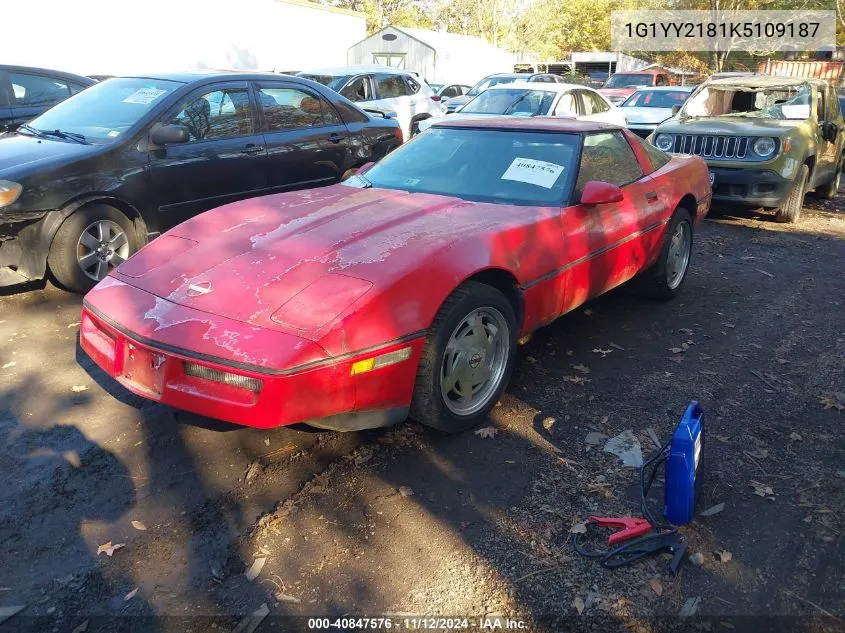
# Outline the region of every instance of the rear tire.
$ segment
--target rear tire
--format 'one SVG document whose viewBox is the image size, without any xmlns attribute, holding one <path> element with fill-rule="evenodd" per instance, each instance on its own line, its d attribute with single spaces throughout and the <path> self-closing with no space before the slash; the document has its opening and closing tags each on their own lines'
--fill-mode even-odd
<svg viewBox="0 0 845 633">
<path fill-rule="evenodd" d="M 424 425 L 449 433 L 459 432 L 475 425 L 484 420 L 503 392 L 512 372 L 516 354 L 517 323 L 514 308 L 503 294 L 493 287 L 475 282 L 466 282 L 454 291 L 442 305 L 428 333 L 419 366 L 410 413 L 411 417 Z"/>
<path fill-rule="evenodd" d="M 776 212 L 775 221 L 782 223 L 797 223 L 801 215 L 808 177 L 809 175 L 809 169 L 807 165 L 802 165 L 791 190 L 783 204 Z"/>
<path fill-rule="evenodd" d="M 48 266 L 57 282 L 68 290 L 83 293 L 91 289 L 116 266 L 126 259 L 138 249 L 138 242 L 132 222 L 123 213 L 112 207 L 101 204 L 91 204 L 81 208 L 68 217 L 59 228 L 51 244 L 48 256 Z"/>
<path fill-rule="evenodd" d="M 825 199 L 834 199 L 838 193 L 841 181 L 842 164 L 837 165 L 836 173 L 833 179 L 823 186 L 818 188 L 818 194 Z"/>
<path fill-rule="evenodd" d="M 691 213 L 686 209 L 680 206 L 673 215 L 669 223 L 664 244 L 660 255 L 656 263 L 642 274 L 638 281 L 638 294 L 645 297 L 661 301 L 667 301 L 674 298 L 680 291 L 685 281 L 692 255 L 693 239 L 693 223 Z"/>
</svg>

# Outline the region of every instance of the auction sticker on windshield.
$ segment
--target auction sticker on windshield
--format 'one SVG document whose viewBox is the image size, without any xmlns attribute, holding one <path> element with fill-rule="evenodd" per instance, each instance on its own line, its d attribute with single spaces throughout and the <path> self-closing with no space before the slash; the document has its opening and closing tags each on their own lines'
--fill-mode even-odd
<svg viewBox="0 0 845 633">
<path fill-rule="evenodd" d="M 157 98 L 166 93 L 166 90 L 151 88 L 142 88 L 122 100 L 124 103 L 148 105 Z"/>
<path fill-rule="evenodd" d="M 554 185 L 560 175 L 563 171 L 563 166 L 548 162 L 528 158 L 516 157 L 500 179 L 522 182 L 535 185 L 549 189 Z"/>
</svg>

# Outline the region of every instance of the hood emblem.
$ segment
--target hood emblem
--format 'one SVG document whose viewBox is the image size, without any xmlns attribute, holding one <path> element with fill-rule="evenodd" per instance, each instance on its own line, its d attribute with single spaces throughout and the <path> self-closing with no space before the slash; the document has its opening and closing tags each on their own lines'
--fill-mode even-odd
<svg viewBox="0 0 845 633">
<path fill-rule="evenodd" d="M 210 281 L 206 281 L 195 284 L 190 284 L 187 291 L 186 295 L 193 297 L 200 296 L 208 294 L 212 292 L 212 286 Z"/>
</svg>

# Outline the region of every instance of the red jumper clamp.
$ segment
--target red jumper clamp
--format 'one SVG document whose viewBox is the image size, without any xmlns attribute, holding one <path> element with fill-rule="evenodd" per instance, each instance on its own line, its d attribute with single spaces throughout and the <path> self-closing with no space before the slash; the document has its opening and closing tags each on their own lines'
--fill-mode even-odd
<svg viewBox="0 0 845 633">
<path fill-rule="evenodd" d="M 589 521 L 601 527 L 620 528 L 625 528 L 611 534 L 608 538 L 608 544 L 611 546 L 643 535 L 652 530 L 652 526 L 647 519 L 638 518 L 604 517 L 590 516 Z"/>
</svg>

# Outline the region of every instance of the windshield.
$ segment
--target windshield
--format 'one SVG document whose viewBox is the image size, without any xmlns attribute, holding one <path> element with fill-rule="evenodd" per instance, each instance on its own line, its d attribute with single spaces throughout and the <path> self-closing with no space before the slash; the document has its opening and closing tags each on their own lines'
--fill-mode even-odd
<svg viewBox="0 0 845 633">
<path fill-rule="evenodd" d="M 604 87 L 609 88 L 627 88 L 631 87 L 652 85 L 652 81 L 651 76 L 642 74 L 626 74 L 615 74 L 610 78 Z"/>
<path fill-rule="evenodd" d="M 681 116 L 692 117 L 726 116 L 767 118 L 784 120 L 789 119 L 803 120 L 810 117 L 811 90 L 809 84 L 802 84 L 798 86 L 777 86 L 761 88 L 742 88 L 734 86 L 705 86 L 687 101 L 681 112 Z"/>
<path fill-rule="evenodd" d="M 324 75 L 301 73 L 297 76 L 319 83 L 328 87 L 337 92 L 341 90 L 350 78 L 351 76 L 344 75 L 342 76 Z"/>
<path fill-rule="evenodd" d="M 475 96 L 495 85 L 512 83 L 516 81 L 518 77 L 504 76 L 492 76 L 484 79 L 471 88 L 467 95 L 471 96 Z"/>
<path fill-rule="evenodd" d="M 461 113 L 480 114 L 492 114 L 534 116 L 548 113 L 554 99 L 555 93 L 549 91 L 518 88 L 489 89 L 471 101 L 461 109 Z"/>
<path fill-rule="evenodd" d="M 113 78 L 96 84 L 60 103 L 29 123 L 29 127 L 39 131 L 49 131 L 60 130 L 65 133 L 83 135 L 89 142 L 106 142 L 118 138 L 135 124 L 150 110 L 165 99 L 167 95 L 181 86 L 178 82 L 139 78 Z"/>
<path fill-rule="evenodd" d="M 580 136 L 574 134 L 433 127 L 389 154 L 361 176 L 354 176 L 343 183 L 349 186 L 364 187 L 369 186 L 458 197 L 466 200 L 540 206 L 560 206 L 568 203 L 577 166 Z"/>
<path fill-rule="evenodd" d="M 641 90 L 633 94 L 621 104 L 621 107 L 642 107 L 663 108 L 670 109 L 677 105 L 682 105 L 689 95 L 689 92 L 681 91 Z"/>
</svg>

